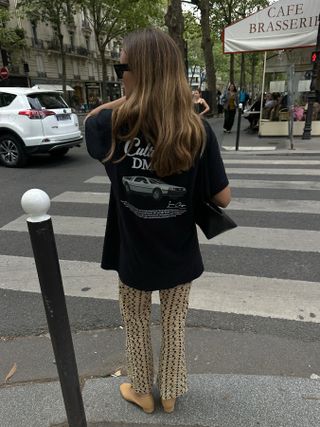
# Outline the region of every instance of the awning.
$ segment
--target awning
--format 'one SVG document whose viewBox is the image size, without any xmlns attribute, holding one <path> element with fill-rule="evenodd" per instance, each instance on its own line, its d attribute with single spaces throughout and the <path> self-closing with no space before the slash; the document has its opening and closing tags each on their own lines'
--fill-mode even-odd
<svg viewBox="0 0 320 427">
<path fill-rule="evenodd" d="M 224 28 L 223 38 L 224 46 L 224 53 L 236 53 L 252 51 L 259 51 L 289 49 L 293 48 L 315 46 L 316 42 L 319 22 L 320 4 L 320 0 L 281 0 L 272 4 L 266 8 L 242 20 Z"/>
<path fill-rule="evenodd" d="M 41 84 L 37 84 L 32 87 L 34 89 L 44 90 L 53 91 L 63 92 L 63 90 L 62 85 L 57 85 Z M 74 90 L 71 86 L 67 85 L 66 86 L 66 90 L 69 91 L 74 91 Z"/>
</svg>

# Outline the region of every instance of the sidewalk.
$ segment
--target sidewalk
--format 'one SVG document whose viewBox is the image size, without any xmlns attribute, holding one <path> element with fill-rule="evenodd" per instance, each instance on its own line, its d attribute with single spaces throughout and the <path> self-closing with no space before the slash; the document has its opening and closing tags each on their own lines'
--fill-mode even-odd
<svg viewBox="0 0 320 427">
<path fill-rule="evenodd" d="M 157 396 L 157 409 L 153 415 L 144 414 L 140 409 L 124 401 L 119 394 L 119 385 L 126 380 L 124 352 L 124 334 L 121 328 L 81 332 L 73 335 L 85 408 L 89 427 L 118 426 L 154 426 L 261 427 L 318 427 L 320 423 L 320 380 L 317 376 L 320 372 L 320 343 L 249 332 L 222 331 L 190 326 L 187 330 L 187 347 L 189 378 L 189 392 L 179 399 L 174 413 L 170 415 L 163 413 Z M 24 337 L 0 341 L 1 364 L 0 369 L 0 427 L 33 427 L 66 426 L 66 417 L 49 335 Z M 159 354 L 159 326 L 153 326 L 154 354 Z M 14 361 L 17 365 L 17 371 L 6 385 L 3 381 Z"/>
<path fill-rule="evenodd" d="M 258 131 L 247 130 L 249 122 L 244 118 L 242 118 L 238 153 L 241 154 L 276 155 L 300 155 L 307 156 L 320 155 L 320 136 L 313 137 L 309 140 L 304 140 L 300 137 L 294 137 L 293 141 L 294 145 L 294 150 L 290 149 L 290 140 L 286 137 L 259 137 Z M 223 133 L 223 118 L 209 118 L 208 121 L 212 126 L 216 133 L 221 147 L 221 152 L 235 152 L 236 137 L 237 131 L 237 116 L 232 131 L 230 134 Z"/>
</svg>

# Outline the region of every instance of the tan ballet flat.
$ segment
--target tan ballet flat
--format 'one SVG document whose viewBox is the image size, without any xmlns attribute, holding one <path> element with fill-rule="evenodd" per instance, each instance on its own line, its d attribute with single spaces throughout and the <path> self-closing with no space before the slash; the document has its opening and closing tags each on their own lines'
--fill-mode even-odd
<svg viewBox="0 0 320 427">
<path fill-rule="evenodd" d="M 172 413 L 174 410 L 176 399 L 177 398 L 166 399 L 162 399 L 161 397 L 161 401 L 164 411 L 167 413 Z"/>
<path fill-rule="evenodd" d="M 144 394 L 136 393 L 132 387 L 133 386 L 129 383 L 124 383 L 120 385 L 120 391 L 121 395 L 124 399 L 137 405 L 142 408 L 145 413 L 151 413 L 154 411 L 155 407 L 154 403 L 154 399 L 151 393 L 147 394 Z"/>
</svg>

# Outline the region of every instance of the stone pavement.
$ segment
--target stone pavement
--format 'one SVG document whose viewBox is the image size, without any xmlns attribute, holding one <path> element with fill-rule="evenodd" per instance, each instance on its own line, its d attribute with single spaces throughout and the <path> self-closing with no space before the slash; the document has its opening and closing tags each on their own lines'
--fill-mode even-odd
<svg viewBox="0 0 320 427">
<path fill-rule="evenodd" d="M 75 333 L 73 337 L 86 413 L 89 426 L 171 426 L 176 425 L 218 427 L 318 427 L 320 423 L 320 369 L 320 343 L 311 336 L 303 340 L 268 334 L 249 332 L 214 330 L 191 326 L 187 330 L 187 347 L 189 378 L 189 392 L 179 399 L 175 412 L 168 416 L 161 409 L 157 398 L 157 409 L 153 415 L 146 415 L 138 408 L 122 400 L 119 394 L 119 384 L 125 381 L 124 335 L 121 327 Z M 49 335 L 0 340 L 1 363 L 0 368 L 0 427 L 35 427 L 66 426 L 66 417 Z M 153 328 L 154 353 L 159 355 L 159 328 L 156 324 Z M 17 363 L 17 371 L 7 383 L 3 381 L 13 362 Z M 111 376 L 120 370 L 121 376 Z"/>
</svg>

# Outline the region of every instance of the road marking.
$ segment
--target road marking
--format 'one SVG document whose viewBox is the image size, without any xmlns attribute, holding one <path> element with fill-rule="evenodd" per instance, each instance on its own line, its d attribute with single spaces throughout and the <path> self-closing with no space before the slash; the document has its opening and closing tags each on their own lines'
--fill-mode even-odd
<svg viewBox="0 0 320 427">
<path fill-rule="evenodd" d="M 311 252 L 320 252 L 320 231 L 281 229 L 264 228 L 254 227 L 237 227 L 237 228 L 220 235 L 208 241 L 200 230 L 198 230 L 199 240 L 201 244 L 211 245 L 245 247 L 250 248 Z M 81 217 L 67 216 L 53 216 L 52 218 L 55 234 L 80 236 L 103 237 L 105 232 L 106 218 L 100 218 Z M 0 229 L 1 230 L 23 232 L 27 231 L 27 226 L 26 221 L 27 215 L 23 215 Z"/>
<path fill-rule="evenodd" d="M 83 182 L 85 183 L 102 184 L 109 184 L 111 183 L 109 178 L 106 174 L 105 176 L 95 176 Z"/>
<path fill-rule="evenodd" d="M 274 168 L 273 169 L 267 168 L 228 168 L 227 166 L 226 170 L 228 174 L 241 174 L 248 175 L 253 174 L 262 175 L 260 174 L 267 175 L 311 175 L 320 176 L 320 169 L 284 169 L 278 168 L 280 169 Z"/>
<path fill-rule="evenodd" d="M 240 146 L 239 149 L 239 151 L 272 151 L 276 150 L 276 146 L 255 146 L 257 147 L 251 146 Z M 235 151 L 235 147 L 231 146 L 222 146 L 223 149 L 227 151 Z"/>
<path fill-rule="evenodd" d="M 308 165 L 320 165 L 320 160 L 290 160 L 292 159 L 284 160 L 271 160 L 251 159 L 225 159 L 223 160 L 224 164 L 252 164 L 257 165 L 261 164 L 280 165 L 301 165 L 299 166 Z"/>
<path fill-rule="evenodd" d="M 320 201 L 306 200 L 269 199 L 243 198 L 233 198 L 227 210 L 259 211 L 276 212 L 303 213 L 320 214 Z M 52 199 L 53 202 L 79 203 L 100 204 L 104 204 L 108 203 L 110 194 L 108 192 L 104 193 L 84 192 L 73 192 L 65 192 L 57 196 Z"/>
<path fill-rule="evenodd" d="M 312 282 L 239 275 L 205 272 L 199 279 L 195 280 L 191 291 L 189 307 L 195 309 L 275 318 L 320 323 L 320 283 Z M 86 297 L 103 299 L 118 300 L 118 278 L 117 273 L 110 271 L 105 271 L 100 268 L 100 264 L 91 262 L 70 261 L 60 260 L 65 293 L 69 296 Z M 38 278 L 33 258 L 13 256 L 0 255 L 0 288 L 13 290 L 40 293 L 40 288 Z M 158 293 L 153 294 L 153 301 L 159 305 Z"/>
<path fill-rule="evenodd" d="M 261 188 L 269 189 L 267 188 L 276 189 L 280 189 L 284 190 L 288 189 L 293 190 L 320 190 L 320 182 L 312 181 L 288 181 L 254 180 L 250 180 L 230 179 L 229 182 L 232 188 Z"/>
</svg>

